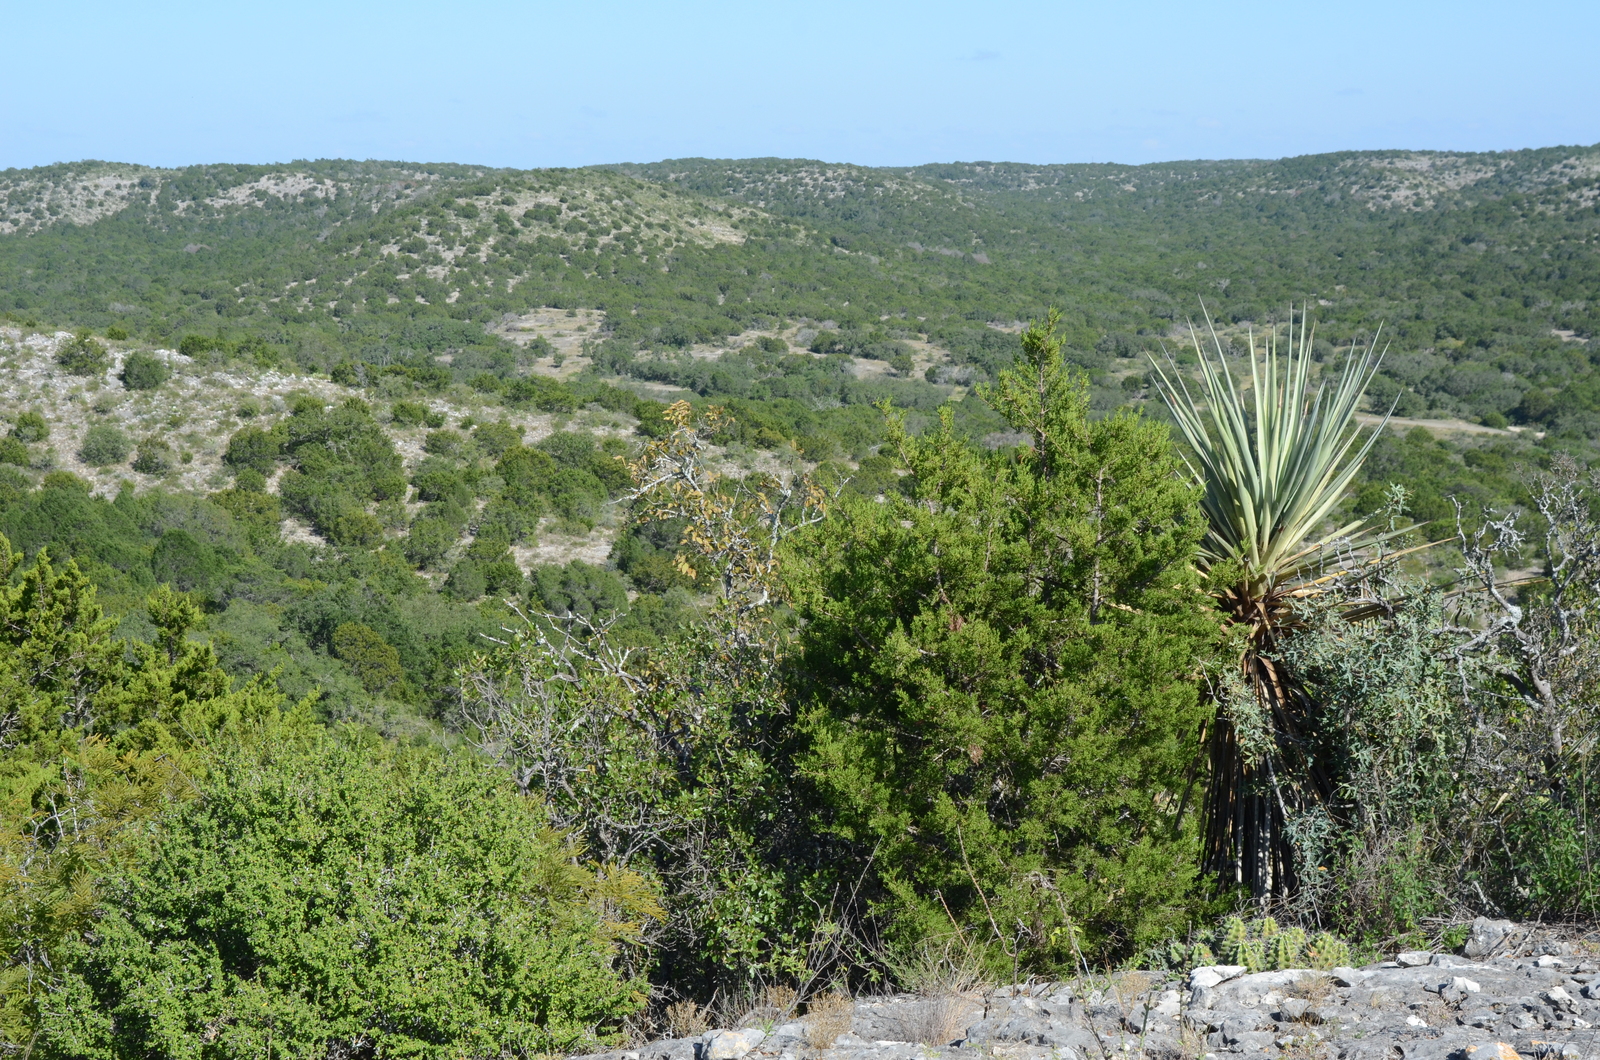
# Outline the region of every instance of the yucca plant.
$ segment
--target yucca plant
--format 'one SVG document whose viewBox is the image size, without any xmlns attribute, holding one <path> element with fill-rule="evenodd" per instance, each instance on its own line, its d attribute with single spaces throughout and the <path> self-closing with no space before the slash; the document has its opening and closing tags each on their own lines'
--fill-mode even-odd
<svg viewBox="0 0 1600 1060">
<path fill-rule="evenodd" d="M 1220 683 L 1217 718 L 1207 739 L 1211 773 L 1205 812 L 1205 866 L 1227 881 L 1245 885 L 1261 901 L 1285 897 L 1293 890 L 1293 859 L 1284 832 L 1286 812 L 1331 799 L 1334 781 L 1308 751 L 1304 740 L 1313 706 L 1271 656 L 1273 644 L 1293 618 L 1293 600 L 1315 593 L 1331 558 L 1377 544 L 1385 535 L 1363 520 L 1327 525 L 1382 429 L 1381 425 L 1363 441 L 1354 421 L 1360 401 L 1382 358 L 1376 336 L 1364 351 L 1354 349 L 1332 379 L 1313 385 L 1311 352 L 1314 330 L 1303 311 L 1297 323 L 1292 306 L 1285 341 L 1270 327 L 1259 355 L 1253 330 L 1249 337 L 1249 392 L 1236 385 L 1225 348 L 1207 316 L 1213 351 L 1207 351 L 1193 325 L 1190 332 L 1199 361 L 1199 384 L 1194 394 L 1169 357 L 1167 368 L 1155 363 L 1156 384 L 1193 456 L 1189 466 L 1204 493 L 1203 506 L 1210 524 L 1199 561 L 1210 574 L 1219 606 L 1245 636 L 1239 670 Z"/>
</svg>

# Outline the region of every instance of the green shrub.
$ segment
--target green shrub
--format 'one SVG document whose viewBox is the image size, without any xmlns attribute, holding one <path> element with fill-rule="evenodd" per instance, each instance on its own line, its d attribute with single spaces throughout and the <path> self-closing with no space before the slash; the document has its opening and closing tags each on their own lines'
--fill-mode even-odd
<svg viewBox="0 0 1600 1060">
<path fill-rule="evenodd" d="M 183 337 L 180 341 L 177 351 L 183 356 L 198 360 L 203 359 L 210 353 L 222 349 L 223 343 L 218 338 L 214 337 L 191 334 Z"/>
<path fill-rule="evenodd" d="M 282 450 L 294 466 L 281 477 L 279 492 L 285 508 L 310 522 L 318 532 L 337 545 L 367 547 L 380 540 L 384 526 L 366 508 L 373 503 L 402 500 L 408 491 L 399 456 L 386 433 L 371 417 L 369 407 L 358 399 L 349 399 L 334 409 L 325 409 L 316 401 L 297 402 L 294 413 L 273 432 L 281 430 Z"/>
<path fill-rule="evenodd" d="M 223 565 L 213 548 L 184 530 L 174 528 L 166 531 L 161 537 L 152 553 L 150 564 L 152 573 L 157 582 L 168 584 L 179 591 L 203 594 L 209 593 L 223 572 Z"/>
<path fill-rule="evenodd" d="M 370 627 L 360 623 L 346 622 L 336 627 L 331 639 L 332 653 L 354 672 L 366 691 L 373 694 L 384 694 L 396 690 L 405 680 L 398 652 Z"/>
<path fill-rule="evenodd" d="M 282 361 L 282 353 L 257 335 L 241 340 L 234 352 L 237 357 L 246 358 L 260 368 L 273 368 L 278 366 Z"/>
<path fill-rule="evenodd" d="M 70 374 L 78 376 L 92 376 L 105 372 L 111 363 L 105 347 L 86 332 L 81 332 L 60 345 L 56 354 L 56 361 Z"/>
<path fill-rule="evenodd" d="M 519 446 L 515 446 L 505 451 L 496 463 L 495 470 L 504 482 L 502 496 L 513 504 L 537 510 L 540 503 L 540 495 L 546 491 L 557 469 L 556 462 L 543 450 Z"/>
<path fill-rule="evenodd" d="M 371 369 L 363 363 L 354 361 L 345 361 L 334 366 L 330 371 L 330 377 L 335 383 L 352 388 L 366 386 Z"/>
<path fill-rule="evenodd" d="M 428 410 L 421 403 L 406 401 L 396 401 L 391 408 L 391 420 L 399 426 L 408 427 L 418 426 L 424 423 Z"/>
<path fill-rule="evenodd" d="M 677 561 L 683 527 L 681 522 L 675 520 L 653 522 L 634 527 L 619 538 L 612 548 L 612 559 L 639 592 L 664 593 L 674 588 L 689 588 L 695 584 L 695 578 L 681 569 Z"/>
<path fill-rule="evenodd" d="M 632 481 L 627 462 L 619 458 L 621 441 L 607 438 L 604 448 L 591 433 L 580 431 L 557 431 L 539 441 L 535 448 L 549 454 L 559 467 L 583 472 L 598 482 L 603 496 L 615 494 L 628 488 Z"/>
<path fill-rule="evenodd" d="M 916 439 L 891 420 L 889 449 L 914 477 L 912 495 L 843 499 L 830 518 L 792 539 L 786 558 L 794 607 L 803 621 L 794 671 L 807 747 L 798 768 L 824 801 L 828 828 L 880 877 L 898 947 L 957 930 L 994 943 L 984 954 L 995 974 L 1060 973 L 1080 960 L 1130 955 L 1156 943 L 1201 909 L 1196 843 L 1176 818 L 1205 712 L 1190 675 L 1209 649 L 1212 632 L 1194 601 L 1199 588 L 1190 560 L 1205 524 L 1163 427 L 1130 415 L 1090 419 L 1087 388 L 1062 359 L 1060 341 L 1037 327 L 1024 336 L 1020 370 L 1003 373 L 991 401 L 1016 429 L 1033 433 L 1035 444 L 1014 456 L 974 449 L 956 431 L 951 417 Z M 998 945 L 995 924 L 1031 924 L 1027 938 Z"/>
<path fill-rule="evenodd" d="M 451 462 L 436 457 L 423 460 L 413 475 L 412 482 L 419 500 L 426 502 L 449 500 L 463 507 L 471 502 L 472 492 Z"/>
<path fill-rule="evenodd" d="M 175 458 L 172 448 L 162 439 L 151 437 L 141 441 L 132 464 L 132 469 L 143 474 L 156 475 L 164 474 L 172 468 Z"/>
<path fill-rule="evenodd" d="M 514 446 L 520 446 L 523 436 L 523 428 L 503 421 L 480 424 L 472 431 L 472 437 L 482 451 L 491 457 L 498 457 Z"/>
<path fill-rule="evenodd" d="M 282 438 L 278 433 L 265 431 L 258 427 L 247 426 L 234 433 L 230 438 L 222 462 L 236 469 L 248 468 L 265 475 L 271 472 L 281 452 Z"/>
<path fill-rule="evenodd" d="M 577 396 L 564 384 L 544 377 L 528 376 L 516 380 L 508 386 L 505 392 L 505 400 L 516 405 L 531 405 L 543 411 L 558 412 L 573 412 L 578 408 Z"/>
<path fill-rule="evenodd" d="M 0 585 L 0 704 L 23 724 L 10 726 L 0 772 L 0 927 L 7 973 L 0 976 L 0 1050 L 9 1055 L 92 1055 L 40 1030 L 52 1011 L 69 1020 L 88 1013 L 55 1006 L 49 993 L 62 987 L 68 948 L 98 930 L 99 879 L 133 864 L 158 814 L 181 789 L 173 781 L 204 775 L 204 762 L 196 744 L 234 726 L 288 736 L 278 706 L 283 699 L 269 681 L 233 684 L 210 647 L 187 636 L 201 615 L 192 600 L 163 588 L 150 595 L 144 613 L 149 641 L 115 638 L 118 622 L 101 611 L 95 587 L 72 560 L 56 566 L 42 547 L 27 566 L 0 536 L 0 569 L 17 576 Z M 87 498 L 87 484 L 63 475 L 38 492 L 80 502 L 73 514 L 80 526 L 111 505 Z"/>
<path fill-rule="evenodd" d="M 429 432 L 424 441 L 424 451 L 431 454 L 446 456 L 455 456 L 459 454 L 461 446 L 464 440 L 458 431 L 450 430 L 435 430 Z"/>
<path fill-rule="evenodd" d="M 106 466 L 123 462 L 128 456 L 133 445 L 127 434 L 119 428 L 110 424 L 95 424 L 88 428 L 78 455 L 84 463 L 94 466 Z"/>
<path fill-rule="evenodd" d="M 250 542 L 257 548 L 277 542 L 280 538 L 282 514 L 279 497 L 264 491 L 265 480 L 255 471 L 247 469 L 238 474 L 234 488 L 213 493 L 209 499 L 229 513 Z"/>
<path fill-rule="evenodd" d="M 124 386 L 131 390 L 151 390 L 157 388 L 171 376 L 171 370 L 165 361 L 146 352 L 133 352 L 125 358 L 121 375 Z"/>
<path fill-rule="evenodd" d="M 584 470 L 562 467 L 557 469 L 548 484 L 548 501 L 553 511 L 564 519 L 587 528 L 594 524 L 607 497 L 606 486 L 591 473 Z"/>
<path fill-rule="evenodd" d="M 105 336 L 108 340 L 115 341 L 125 341 L 129 339 L 129 334 L 124 328 L 114 325 L 107 328 L 105 332 Z"/>
<path fill-rule="evenodd" d="M 488 589 L 487 579 L 481 566 L 476 560 L 464 558 L 452 569 L 445 586 L 446 593 L 453 599 L 465 602 L 482 598 Z"/>
<path fill-rule="evenodd" d="M 49 436 L 49 427 L 41 413 L 30 411 L 19 414 L 14 425 L 10 431 L 9 436 L 25 443 L 33 443 L 45 441 Z"/>
<path fill-rule="evenodd" d="M 1551 799 L 1532 799 L 1508 822 L 1504 830 L 1509 866 L 1524 892 L 1524 901 L 1534 908 L 1553 910 L 1574 918 L 1593 916 L 1600 907 L 1600 884 L 1592 869 L 1592 848 L 1583 813 Z M 1575 788 L 1584 787 L 1589 778 L 1581 776 L 1571 784 Z M 1576 797 L 1572 801 L 1582 806 Z"/>
<path fill-rule="evenodd" d="M 39 1041 L 39 1056 L 109 1058 L 191 1055 L 242 1056 L 327 1056 L 355 1047 L 374 1056 L 519 1056 L 578 1051 L 616 1033 L 622 1019 L 638 1009 L 644 991 L 614 970 L 617 940 L 630 940 L 654 901 L 636 876 L 607 882 L 605 906 L 597 900 L 603 887 L 564 838 L 550 828 L 539 804 L 475 758 L 397 749 L 353 733 L 225 753 L 202 782 L 198 797 L 167 812 L 141 869 L 109 880 L 95 931 L 67 951 Z"/>
<path fill-rule="evenodd" d="M 525 579 L 521 569 L 509 554 L 504 554 L 499 558 L 483 564 L 481 568 L 485 581 L 485 593 L 497 597 L 510 597 L 520 595 L 524 585 Z"/>
<path fill-rule="evenodd" d="M 17 438 L 7 436 L 0 439 L 0 464 L 8 464 L 20 467 L 27 467 L 29 463 L 29 454 L 27 446 Z"/>
<path fill-rule="evenodd" d="M 636 406 L 633 413 L 638 420 L 636 432 L 649 438 L 662 438 L 671 432 L 671 426 L 663 416 L 667 406 L 658 402 L 640 400 Z"/>
<path fill-rule="evenodd" d="M 619 576 L 602 568 L 575 560 L 563 566 L 545 566 L 534 568 L 530 573 L 530 602 L 547 612 L 559 616 L 569 613 L 592 619 L 602 618 L 611 613 L 627 610 L 628 604 L 627 594 Z"/>
<path fill-rule="evenodd" d="M 404 553 L 408 561 L 417 567 L 437 569 L 441 561 L 460 536 L 458 529 L 449 522 L 434 515 L 424 514 L 413 521 L 403 546 Z"/>
</svg>

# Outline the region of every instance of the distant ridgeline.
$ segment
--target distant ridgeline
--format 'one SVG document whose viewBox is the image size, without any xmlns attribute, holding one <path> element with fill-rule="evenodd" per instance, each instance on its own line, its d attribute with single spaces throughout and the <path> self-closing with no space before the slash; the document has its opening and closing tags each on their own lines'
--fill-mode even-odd
<svg viewBox="0 0 1600 1060">
<path fill-rule="evenodd" d="M 1553 148 L 1504 153 L 1352 152 L 1269 161 L 1043 166 L 979 163 L 876 169 L 799 160 L 688 160 L 576 170 L 493 170 L 466 166 L 336 161 L 162 170 L 91 161 L 0 173 L 0 310 L 19 322 L 108 328 L 203 351 L 207 345 L 325 371 L 347 360 L 435 373 L 445 353 L 454 379 L 518 374 L 517 349 L 487 328 L 536 305 L 604 311 L 590 351 L 605 374 L 647 376 L 714 395 L 846 405 L 887 396 L 917 408 L 947 397 L 895 372 L 892 387 L 841 395 L 838 380 L 761 384 L 788 373 L 776 362 L 713 374 L 665 367 L 662 355 L 750 330 L 809 321 L 826 327 L 832 351 L 894 359 L 896 343 L 923 338 L 949 353 L 959 383 L 986 378 L 1009 357 L 1015 340 L 985 324 L 1036 318 L 1048 304 L 1062 306 L 1075 360 L 1101 374 L 1198 313 L 1201 297 L 1222 322 L 1267 321 L 1293 301 L 1312 299 L 1330 351 L 1384 321 L 1397 344 L 1375 395 L 1406 414 L 1531 423 L 1576 436 L 1600 434 L 1600 385 L 1588 340 L 1600 326 L 1600 148 Z"/>
</svg>

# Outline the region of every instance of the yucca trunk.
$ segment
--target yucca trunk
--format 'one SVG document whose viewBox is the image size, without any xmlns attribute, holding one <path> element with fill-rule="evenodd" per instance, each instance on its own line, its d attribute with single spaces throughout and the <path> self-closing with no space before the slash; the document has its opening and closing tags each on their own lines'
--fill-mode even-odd
<svg viewBox="0 0 1600 1060">
<path fill-rule="evenodd" d="M 1272 659 L 1253 647 L 1240 661 L 1243 679 L 1270 720 L 1277 751 L 1254 763 L 1241 747 L 1233 716 L 1220 708 L 1208 735 L 1209 783 L 1204 810 L 1203 869 L 1226 884 L 1247 887 L 1253 899 L 1266 904 L 1288 898 L 1298 889 L 1294 851 L 1286 833 L 1287 815 L 1301 813 L 1319 805 L 1331 808 L 1334 783 L 1307 745 L 1314 725 L 1315 702 L 1301 692 Z"/>
</svg>

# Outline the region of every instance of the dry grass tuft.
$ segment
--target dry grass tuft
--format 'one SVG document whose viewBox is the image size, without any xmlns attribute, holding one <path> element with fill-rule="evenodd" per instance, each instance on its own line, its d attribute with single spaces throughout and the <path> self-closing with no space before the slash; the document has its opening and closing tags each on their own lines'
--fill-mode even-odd
<svg viewBox="0 0 1600 1060">
<path fill-rule="evenodd" d="M 929 1046 L 944 1046 L 963 1036 L 973 1017 L 981 1011 L 981 1006 L 969 999 L 953 993 L 945 993 L 921 999 L 910 1006 L 911 1012 L 902 1020 L 905 1039 Z"/>
<path fill-rule="evenodd" d="M 990 985 L 982 963 L 982 950 L 963 937 L 946 938 L 941 944 L 932 939 L 926 940 L 910 954 L 884 954 L 883 959 L 898 986 L 905 991 L 925 996 L 939 996 L 947 994 L 963 994 L 985 989 Z"/>
<path fill-rule="evenodd" d="M 821 1049 L 831 1048 L 838 1038 L 849 1031 L 853 1021 L 854 1003 L 852 999 L 838 992 L 831 992 L 808 1002 L 805 1020 L 807 1039 L 814 1046 Z"/>
<path fill-rule="evenodd" d="M 757 995 L 743 1004 L 743 1011 L 729 1022 L 737 1027 L 762 1026 L 786 1022 L 793 1017 L 798 999 L 797 991 L 786 985 L 778 984 L 763 987 Z"/>
<path fill-rule="evenodd" d="M 1320 974 L 1314 975 L 1303 975 L 1284 988 L 1284 996 L 1303 999 L 1316 1006 L 1325 1002 L 1333 995 L 1333 982 L 1331 976 Z"/>
<path fill-rule="evenodd" d="M 1116 1005 L 1127 1013 L 1131 1013 L 1143 1007 L 1143 998 L 1157 982 L 1158 977 L 1153 973 L 1141 971 L 1128 971 L 1120 974 L 1111 979 L 1106 992 Z"/>
<path fill-rule="evenodd" d="M 675 1003 L 666 1008 L 665 1017 L 669 1036 L 673 1038 L 685 1038 L 698 1036 L 710 1029 L 707 1009 L 693 1002 L 688 1000 Z"/>
<path fill-rule="evenodd" d="M 1200 1057 L 1209 1051 L 1206 1034 L 1203 1027 L 1196 1027 L 1186 1019 L 1179 1022 L 1178 1031 L 1178 1043 L 1181 1053 L 1186 1057 Z"/>
</svg>

